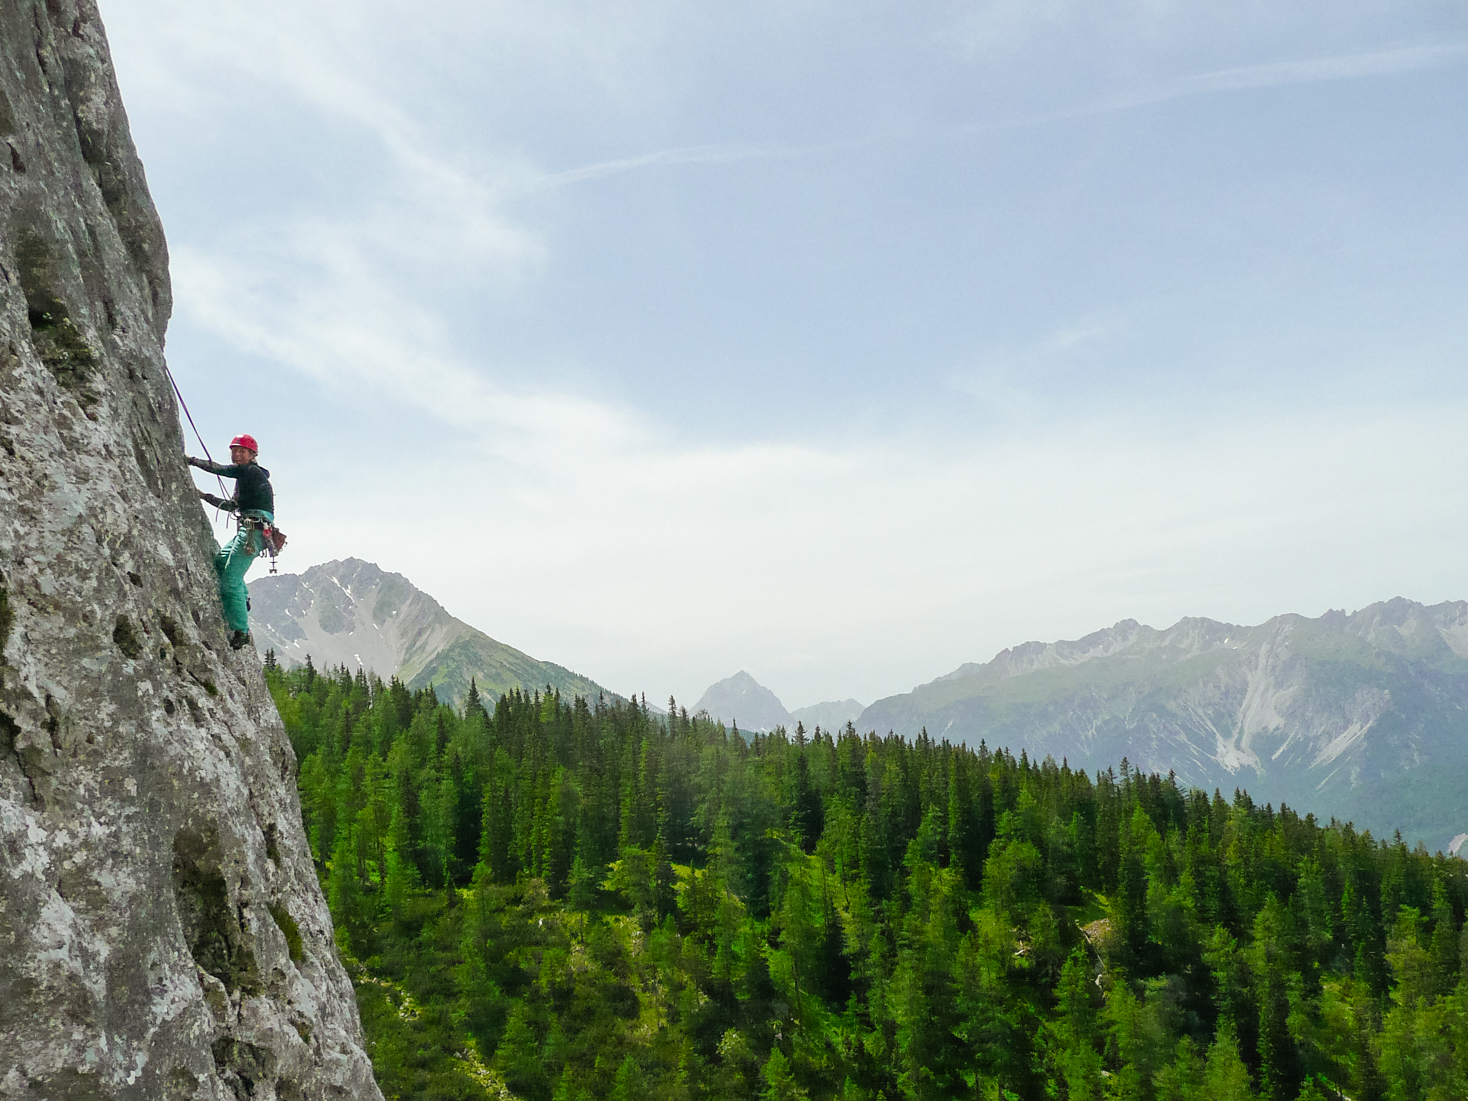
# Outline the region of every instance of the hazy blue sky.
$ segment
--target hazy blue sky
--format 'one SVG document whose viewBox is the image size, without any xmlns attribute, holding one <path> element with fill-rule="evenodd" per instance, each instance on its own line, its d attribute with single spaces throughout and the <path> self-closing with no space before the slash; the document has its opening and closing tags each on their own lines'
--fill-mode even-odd
<svg viewBox="0 0 1468 1101">
<path fill-rule="evenodd" d="M 1189 614 L 1246 622 L 1403 596 L 1430 602 L 1468 597 L 1464 414 L 1468 412 L 1468 8 L 1461 3 L 1004 1 L 985 3 L 643 3 L 102 0 L 124 97 L 170 242 L 176 299 L 169 360 L 212 444 L 249 429 L 275 477 L 290 569 L 353 555 L 399 571 L 491 635 L 623 690 L 692 702 L 708 683 L 745 667 L 791 706 L 851 695 L 867 703 L 1029 638 L 1075 637 L 1129 616 L 1161 627 Z"/>
</svg>

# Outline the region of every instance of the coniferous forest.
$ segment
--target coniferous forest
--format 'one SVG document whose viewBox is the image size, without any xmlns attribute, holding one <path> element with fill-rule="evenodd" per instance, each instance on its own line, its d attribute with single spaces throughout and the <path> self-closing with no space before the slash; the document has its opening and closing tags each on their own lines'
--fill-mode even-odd
<svg viewBox="0 0 1468 1101">
<path fill-rule="evenodd" d="M 749 737 L 672 706 L 665 717 L 637 701 L 593 702 L 517 692 L 452 710 L 432 694 L 347 671 L 282 670 L 268 657 L 267 676 L 299 759 L 303 815 L 384 1093 L 390 1098 L 522 1098 L 527 1100 L 997 1098 L 1418 1101 L 1468 1098 L 1468 863 L 1296 814 L 1119 767 L 1095 776 L 994 748 L 804 729 Z"/>
</svg>

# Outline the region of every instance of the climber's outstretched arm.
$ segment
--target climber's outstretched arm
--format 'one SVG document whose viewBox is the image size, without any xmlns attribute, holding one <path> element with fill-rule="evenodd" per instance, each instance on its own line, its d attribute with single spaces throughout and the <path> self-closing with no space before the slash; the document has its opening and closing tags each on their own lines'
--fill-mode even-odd
<svg viewBox="0 0 1468 1101">
<path fill-rule="evenodd" d="M 186 461 L 191 465 L 209 473 L 226 477 L 237 478 L 244 467 L 232 464 L 220 464 L 207 459 L 202 459 L 187 455 Z"/>
<path fill-rule="evenodd" d="M 233 499 L 225 499 L 203 491 L 199 491 L 199 495 L 202 500 L 214 507 L 230 512 L 236 511 L 238 507 L 237 501 Z"/>
</svg>

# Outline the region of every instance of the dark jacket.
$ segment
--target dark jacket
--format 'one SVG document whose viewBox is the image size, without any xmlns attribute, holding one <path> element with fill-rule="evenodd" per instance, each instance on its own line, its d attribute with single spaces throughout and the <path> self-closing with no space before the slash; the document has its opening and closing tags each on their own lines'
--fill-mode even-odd
<svg viewBox="0 0 1468 1101">
<path fill-rule="evenodd" d="M 235 491 L 229 500 L 218 502 L 218 506 L 228 511 L 248 512 L 255 511 L 274 513 L 273 489 L 269 480 L 269 471 L 255 462 L 241 465 L 215 463 L 208 460 L 187 457 L 190 464 L 209 473 L 235 479 Z"/>
</svg>

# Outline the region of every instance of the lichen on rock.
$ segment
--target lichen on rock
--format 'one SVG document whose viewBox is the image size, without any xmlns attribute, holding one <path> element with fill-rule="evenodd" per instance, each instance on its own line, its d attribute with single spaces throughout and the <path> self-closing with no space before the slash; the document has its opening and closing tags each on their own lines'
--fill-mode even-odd
<svg viewBox="0 0 1468 1101">
<path fill-rule="evenodd" d="M 185 464 L 178 412 L 165 372 L 162 345 L 171 305 L 165 241 L 127 127 L 99 15 L 91 0 L 12 0 L 0 6 L 0 841 L 0 1098 L 377 1098 L 351 986 L 336 953 L 331 923 L 302 833 L 293 754 L 252 650 L 229 650 L 210 566 L 211 535 Z"/>
</svg>

